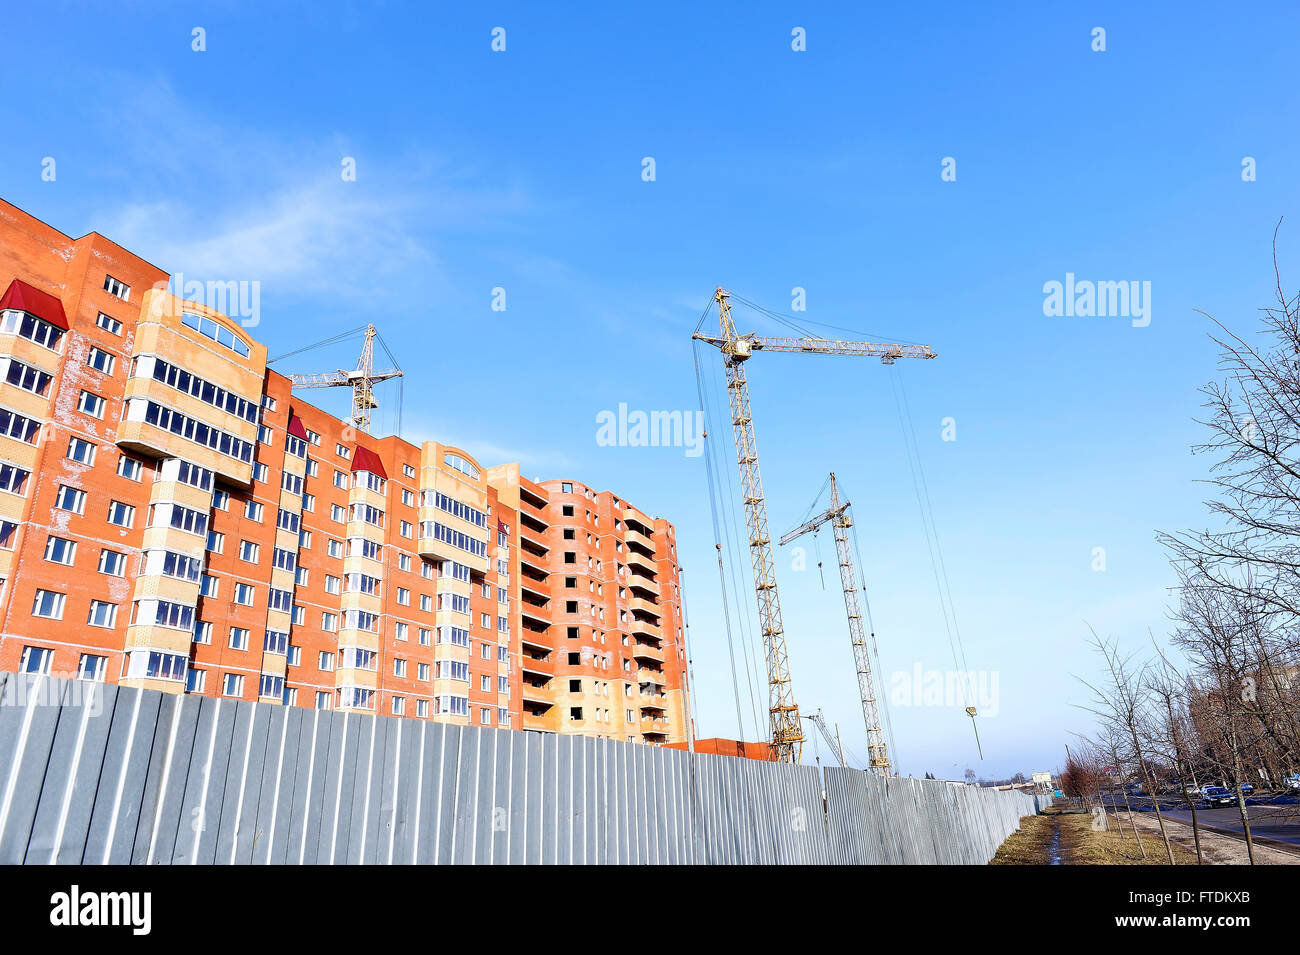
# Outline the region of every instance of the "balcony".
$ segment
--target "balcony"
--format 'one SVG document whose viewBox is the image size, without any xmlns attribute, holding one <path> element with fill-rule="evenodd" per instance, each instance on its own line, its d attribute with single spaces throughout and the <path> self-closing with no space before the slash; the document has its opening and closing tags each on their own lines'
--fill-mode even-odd
<svg viewBox="0 0 1300 955">
<path fill-rule="evenodd" d="M 654 579 L 635 573 L 628 576 L 628 586 L 636 593 L 647 599 L 657 602 L 660 594 L 660 587 Z"/>
<path fill-rule="evenodd" d="M 657 618 L 661 616 L 662 610 L 656 602 L 639 597 L 632 596 L 629 600 L 629 608 L 634 611 L 649 615 Z"/>
<path fill-rule="evenodd" d="M 633 530 L 629 527 L 625 532 L 624 537 L 625 542 L 630 545 L 636 545 L 644 549 L 648 554 L 653 555 L 655 551 L 655 545 L 652 538 L 638 531 Z"/>
<path fill-rule="evenodd" d="M 640 568 L 653 575 L 657 572 L 657 565 L 653 558 L 648 557 L 634 550 L 630 550 L 627 555 L 627 563 L 629 567 Z"/>
<path fill-rule="evenodd" d="M 641 660 L 651 660 L 659 663 L 663 663 L 665 658 L 662 648 L 648 644 L 637 642 L 632 649 L 634 659 Z"/>
<path fill-rule="evenodd" d="M 544 607 L 550 599 L 550 595 L 545 590 L 541 589 L 541 585 L 529 578 L 524 578 L 520 583 L 522 594 L 536 598 L 536 601 L 525 601 L 539 607 Z"/>
</svg>

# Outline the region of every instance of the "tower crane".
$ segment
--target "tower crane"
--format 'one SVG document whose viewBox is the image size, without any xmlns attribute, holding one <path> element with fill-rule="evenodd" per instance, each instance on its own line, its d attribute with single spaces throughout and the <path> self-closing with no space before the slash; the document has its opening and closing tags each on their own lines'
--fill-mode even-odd
<svg viewBox="0 0 1300 955">
<path fill-rule="evenodd" d="M 373 368 L 374 341 L 377 335 L 374 324 L 369 324 L 362 329 L 358 329 L 285 355 L 278 356 L 274 361 L 322 345 L 334 342 L 364 330 L 364 342 L 356 368 L 351 370 L 340 369 L 335 372 L 289 375 L 293 389 L 336 387 L 350 387 L 353 393 L 351 422 L 361 432 L 368 433 L 371 425 L 371 411 L 379 406 L 373 395 L 373 386 L 377 383 L 402 376 L 403 372 L 399 369 L 376 372 Z"/>
<path fill-rule="evenodd" d="M 746 518 L 760 628 L 763 637 L 769 688 L 769 713 L 771 744 L 776 761 L 798 763 L 804 738 L 798 708 L 794 700 L 784 632 L 744 363 L 759 351 L 875 357 L 888 365 L 903 357 L 931 359 L 938 356 L 926 345 L 885 344 L 806 337 L 782 338 L 739 334 L 731 317 L 730 293 L 719 286 L 715 292 L 721 334 L 713 337 L 696 332 L 693 338 L 716 347 L 722 352 Z"/>
<path fill-rule="evenodd" d="M 848 768 L 841 742 L 839 738 L 838 729 L 833 739 L 820 709 L 814 714 L 802 717 L 814 724 L 827 744 L 835 755 L 842 767 Z"/>
<path fill-rule="evenodd" d="M 829 478 L 830 507 L 782 536 L 779 543 L 783 546 L 805 534 L 815 532 L 828 522 L 832 525 L 839 566 L 846 613 L 856 669 L 862 710 L 868 739 L 869 771 L 879 775 L 890 775 L 890 760 L 881 726 L 872 670 L 870 647 L 865 636 L 859 604 L 852 552 L 848 537 L 853 522 L 850 513 L 850 501 L 841 501 L 836 476 L 832 471 Z"/>
</svg>

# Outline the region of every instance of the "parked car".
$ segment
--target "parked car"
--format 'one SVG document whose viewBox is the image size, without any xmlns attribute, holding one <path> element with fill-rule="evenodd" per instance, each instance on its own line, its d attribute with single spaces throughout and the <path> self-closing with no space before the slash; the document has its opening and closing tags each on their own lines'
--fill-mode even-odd
<svg viewBox="0 0 1300 955">
<path fill-rule="evenodd" d="M 1196 798 L 1201 796 L 1202 794 L 1201 790 L 1193 784 L 1187 784 L 1184 789 L 1184 794 L 1190 798 Z"/>
<path fill-rule="evenodd" d="M 1231 806 L 1236 802 L 1236 798 L 1230 791 L 1223 787 L 1219 786 L 1211 786 L 1205 788 L 1204 797 L 1204 803 L 1207 808 L 1212 808 L 1215 806 Z"/>
<path fill-rule="evenodd" d="M 1292 790 L 1300 790 L 1300 774 L 1294 774 L 1294 775 L 1283 778 L 1283 785 L 1285 789 Z"/>
<path fill-rule="evenodd" d="M 1243 784 L 1240 788 L 1241 793 L 1245 796 L 1249 796 L 1253 793 L 1254 789 L 1253 785 L 1246 783 L 1248 784 Z"/>
</svg>

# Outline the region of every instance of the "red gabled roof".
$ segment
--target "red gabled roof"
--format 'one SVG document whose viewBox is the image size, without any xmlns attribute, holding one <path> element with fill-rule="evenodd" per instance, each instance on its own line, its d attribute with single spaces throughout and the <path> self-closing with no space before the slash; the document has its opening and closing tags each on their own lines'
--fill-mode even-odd
<svg viewBox="0 0 1300 955">
<path fill-rule="evenodd" d="M 289 434 L 297 437 L 305 441 L 308 440 L 308 435 L 301 418 L 290 412 L 287 429 Z"/>
<path fill-rule="evenodd" d="M 387 480 L 387 474 L 382 462 L 375 452 L 361 446 L 357 445 L 353 454 L 351 468 L 352 472 L 365 471 Z"/>
<path fill-rule="evenodd" d="M 0 310 L 9 309 L 18 309 L 29 313 L 66 331 L 69 327 L 61 299 L 18 279 L 13 279 L 0 300 Z"/>
</svg>

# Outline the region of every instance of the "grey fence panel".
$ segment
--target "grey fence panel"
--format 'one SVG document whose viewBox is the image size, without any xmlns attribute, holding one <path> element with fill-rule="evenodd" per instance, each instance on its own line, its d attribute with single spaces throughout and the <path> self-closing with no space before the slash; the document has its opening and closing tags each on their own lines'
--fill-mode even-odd
<svg viewBox="0 0 1300 955">
<path fill-rule="evenodd" d="M 253 862 L 281 865 L 286 862 L 288 849 L 287 826 L 291 815 L 292 800 L 297 778 L 297 754 L 301 741 L 301 730 L 307 711 L 298 707 L 285 707 L 272 716 L 268 737 L 267 755 L 263 767 L 256 823 L 256 835 Z"/>
<path fill-rule="evenodd" d="M 71 686 L 66 682 L 43 676 L 15 675 L 5 686 L 6 698 L 0 701 L 0 710 L 8 718 L 0 728 L 0 767 L 0 796 L 0 864 L 17 864 L 24 861 L 63 708 L 60 702 Z"/>
<path fill-rule="evenodd" d="M 197 698 L 193 747 L 185 756 L 185 781 L 176 833 L 170 859 L 172 863 L 193 863 L 210 864 L 216 861 L 220 818 L 226 786 L 226 768 L 230 758 L 234 733 L 234 703 L 230 700 Z M 183 758 L 178 753 L 174 760 L 177 770 Z"/>
<path fill-rule="evenodd" d="M 0 861 L 35 863 L 295 863 L 874 864 L 984 864 L 1025 816 L 1049 806 L 1051 797 L 981 789 L 927 780 L 878 778 L 838 767 L 801 767 L 589 738 L 280 707 L 218 698 L 175 696 L 115 686 L 0 673 Z"/>
<path fill-rule="evenodd" d="M 294 791 L 291 804 L 288 862 L 315 864 L 318 856 L 323 828 L 325 789 L 331 737 L 336 727 L 341 728 L 343 722 L 327 711 L 314 710 L 309 721 L 304 722 L 301 732 Z"/>
<path fill-rule="evenodd" d="M 129 863 L 141 804 L 142 790 L 140 784 L 146 774 L 152 742 L 152 726 L 156 722 L 162 695 L 133 688 L 117 687 L 111 713 L 109 731 L 84 850 L 81 861 L 85 864 Z"/>
<path fill-rule="evenodd" d="M 131 860 L 133 864 L 157 864 L 171 859 L 181 822 L 190 757 L 196 745 L 196 731 L 203 702 L 212 705 L 216 701 L 202 698 L 168 695 L 162 701 L 154 734 L 145 787 Z"/>
<path fill-rule="evenodd" d="M 246 864 L 251 863 L 263 762 L 265 757 L 272 707 L 243 702 L 236 703 L 232 753 L 227 765 L 225 796 L 222 803 L 217 844 L 217 862 L 225 864 Z"/>
<path fill-rule="evenodd" d="M 111 725 L 111 715 L 117 691 L 117 686 L 95 683 L 79 684 L 80 692 L 68 692 L 47 766 L 67 768 L 61 779 L 58 773 L 47 774 L 25 856 L 27 863 L 80 863 L 86 845 L 94 799 L 99 782 Z"/>
</svg>

